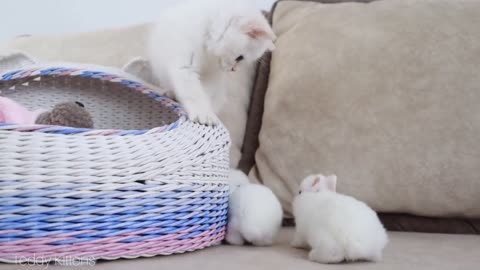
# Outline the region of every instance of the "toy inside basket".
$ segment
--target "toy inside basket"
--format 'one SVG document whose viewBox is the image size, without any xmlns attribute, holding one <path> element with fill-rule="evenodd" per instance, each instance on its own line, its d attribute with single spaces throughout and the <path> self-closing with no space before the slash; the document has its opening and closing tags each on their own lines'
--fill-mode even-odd
<svg viewBox="0 0 480 270">
<path fill-rule="evenodd" d="M 109 259 L 172 254 L 195 250 L 219 243 L 223 238 L 227 216 L 228 196 L 227 176 L 229 168 L 228 155 L 230 143 L 228 133 L 222 126 L 208 127 L 188 121 L 183 108 L 173 101 L 156 93 L 152 88 L 124 75 L 69 67 L 33 67 L 29 69 L 12 71 L 0 76 L 0 95 L 11 98 L 30 108 L 48 108 L 59 102 L 81 101 L 93 116 L 95 129 L 82 129 L 67 127 L 29 126 L 0 122 L 0 222 L 0 261 L 19 262 L 42 258 L 44 261 L 70 259 Z"/>
<path fill-rule="evenodd" d="M 30 109 L 44 108 L 49 109 L 59 102 L 78 101 L 86 105 L 88 110 L 93 116 L 96 129 L 139 130 L 144 130 L 167 125 L 179 121 L 181 117 L 185 117 L 185 113 L 179 105 L 153 91 L 149 87 L 137 82 L 104 72 L 58 67 L 37 70 L 36 68 L 11 72 L 3 75 L 0 81 L 0 86 L 2 90 L 1 96 L 7 97 L 20 102 Z"/>
</svg>

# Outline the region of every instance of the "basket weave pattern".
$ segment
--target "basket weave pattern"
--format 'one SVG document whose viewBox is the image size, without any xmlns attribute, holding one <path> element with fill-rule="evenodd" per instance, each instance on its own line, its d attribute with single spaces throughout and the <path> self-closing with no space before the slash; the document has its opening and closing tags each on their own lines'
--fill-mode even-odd
<svg viewBox="0 0 480 270">
<path fill-rule="evenodd" d="M 163 121 L 164 125 L 147 129 L 84 129 L 36 125 L 30 126 L 0 123 L 0 261 L 19 262 L 33 256 L 53 259 L 63 257 L 110 259 L 162 255 L 191 251 L 219 243 L 223 239 L 227 217 L 228 191 L 227 185 L 229 137 L 225 127 L 207 127 L 188 121 L 183 108 L 169 99 L 159 95 L 151 88 L 117 75 L 80 69 L 56 67 L 19 70 L 0 76 L 1 95 L 8 96 L 35 87 L 36 83 L 44 81 L 63 81 L 66 77 L 70 81 L 95 81 L 112 88 L 117 87 L 138 92 L 161 105 L 164 111 L 170 113 L 170 118 Z"/>
</svg>

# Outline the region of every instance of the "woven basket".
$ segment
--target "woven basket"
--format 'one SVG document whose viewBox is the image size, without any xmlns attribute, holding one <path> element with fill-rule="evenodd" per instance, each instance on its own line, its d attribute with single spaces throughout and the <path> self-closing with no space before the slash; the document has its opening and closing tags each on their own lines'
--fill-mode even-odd
<svg viewBox="0 0 480 270">
<path fill-rule="evenodd" d="M 0 123 L 0 262 L 21 262 L 40 259 L 44 261 L 71 259 L 109 259 L 164 255 L 196 250 L 219 243 L 223 239 L 227 216 L 228 188 L 227 184 L 229 139 L 228 133 L 224 127 L 208 127 L 190 122 L 181 106 L 167 98 L 156 94 L 150 86 L 135 81 L 125 75 L 68 67 L 34 67 L 0 75 L 0 95 L 11 98 L 31 108 L 50 108 L 55 103 L 80 100 L 93 115 L 96 130 L 51 126 L 29 126 Z"/>
</svg>

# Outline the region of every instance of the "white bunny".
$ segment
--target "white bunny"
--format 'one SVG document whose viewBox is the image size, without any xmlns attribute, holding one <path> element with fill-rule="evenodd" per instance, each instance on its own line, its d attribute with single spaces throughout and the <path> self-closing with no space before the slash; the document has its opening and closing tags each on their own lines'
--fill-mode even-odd
<svg viewBox="0 0 480 270">
<path fill-rule="evenodd" d="M 243 245 L 245 241 L 258 246 L 265 246 L 272 245 L 282 223 L 282 209 L 280 203 L 271 190 L 264 186 L 255 184 L 250 184 L 246 175 L 239 171 L 233 170 L 230 174 L 229 179 L 231 192 L 229 200 L 229 217 L 227 231 L 226 241 L 233 245 Z"/>
<path fill-rule="evenodd" d="M 296 224 L 296 232 L 291 245 L 298 248 L 310 248 L 309 259 L 321 263 L 338 263 L 344 261 L 353 261 L 360 260 L 377 261 L 381 260 L 382 252 L 388 241 L 388 236 L 376 213 L 364 203 L 352 197 L 336 193 L 336 176 L 312 175 L 303 180 L 298 196 L 294 199 L 293 208 Z"/>
</svg>

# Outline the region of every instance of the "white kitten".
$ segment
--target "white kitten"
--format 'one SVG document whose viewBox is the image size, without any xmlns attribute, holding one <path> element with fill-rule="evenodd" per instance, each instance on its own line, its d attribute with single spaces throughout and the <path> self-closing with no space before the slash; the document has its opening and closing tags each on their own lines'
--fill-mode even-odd
<svg viewBox="0 0 480 270">
<path fill-rule="evenodd" d="M 264 186 L 248 183 L 248 177 L 240 171 L 232 170 L 230 176 L 229 180 L 231 187 L 231 192 L 229 202 L 229 219 L 227 229 L 226 241 L 233 245 L 243 245 L 245 241 L 260 246 L 272 245 L 277 234 L 281 226 L 282 218 L 282 209 L 280 203 L 271 190 Z"/>
<path fill-rule="evenodd" d="M 155 75 L 162 87 L 174 91 L 176 98 L 185 108 L 191 119 L 203 124 L 217 124 L 219 121 L 215 114 L 219 111 L 225 98 L 226 89 L 229 85 L 230 73 L 243 68 L 260 58 L 266 51 L 275 49 L 273 41 L 277 38 L 262 13 L 247 1 L 203 0 L 193 0 L 175 6 L 162 12 L 152 33 L 149 48 L 149 55 Z"/>
<path fill-rule="evenodd" d="M 310 260 L 322 263 L 338 263 L 344 261 L 364 260 L 377 261 L 381 259 L 383 250 L 388 241 L 388 236 L 376 213 L 364 203 L 349 196 L 336 194 L 336 176 L 313 175 L 308 177 L 302 182 L 299 195 L 294 199 L 293 208 L 296 224 L 296 233 L 292 242 L 293 247 L 304 248 L 311 248 L 309 255 Z"/>
</svg>

